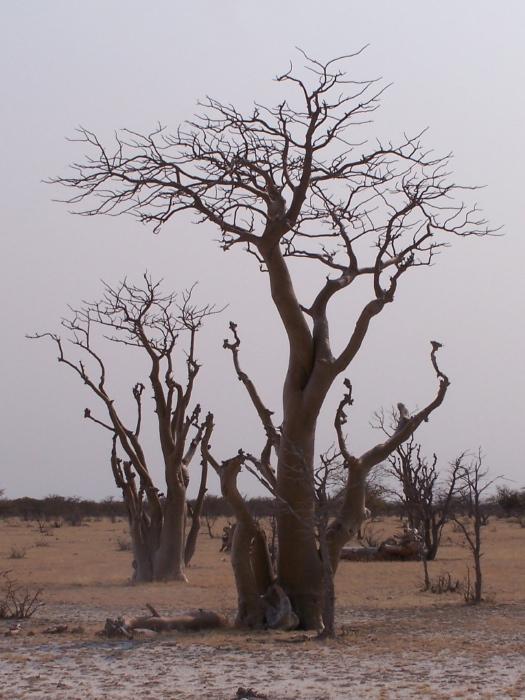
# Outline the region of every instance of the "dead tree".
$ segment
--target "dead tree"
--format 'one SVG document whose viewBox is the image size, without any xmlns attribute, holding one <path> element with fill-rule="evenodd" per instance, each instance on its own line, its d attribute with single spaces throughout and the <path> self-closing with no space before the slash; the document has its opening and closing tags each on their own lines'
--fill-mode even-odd
<svg viewBox="0 0 525 700">
<path fill-rule="evenodd" d="M 454 463 L 445 481 L 440 481 L 437 466 L 437 458 L 434 454 L 431 464 L 421 454 L 421 446 L 412 438 L 404 444 L 400 445 L 388 460 L 390 473 L 394 475 L 401 485 L 401 491 L 396 493 L 404 508 L 410 526 L 420 534 L 423 539 L 425 557 L 427 561 L 434 561 L 440 544 L 443 527 L 451 518 L 457 484 L 458 470 Z"/>
<path fill-rule="evenodd" d="M 175 294 L 162 294 L 160 285 L 144 275 L 144 286 L 135 286 L 125 281 L 114 289 L 106 284 L 102 301 L 84 304 L 79 310 L 72 309 L 72 318 L 61 321 L 70 342 L 80 352 L 80 360 L 69 356 L 60 336 L 52 333 L 36 334 L 34 338 L 50 337 L 58 347 L 58 360 L 74 371 L 106 408 L 108 421 L 96 418 L 88 407 L 83 415 L 112 434 L 111 466 L 116 485 L 121 489 L 128 513 L 133 555 L 133 581 L 186 580 L 185 569 L 193 554 L 200 521 L 200 511 L 206 490 L 206 462 L 202 466 L 199 496 L 192 510 L 192 527 L 186 539 L 186 494 L 189 481 L 189 466 L 202 438 L 204 424 L 200 422 L 200 406 L 190 407 L 194 384 L 199 368 L 195 353 L 196 335 L 206 317 L 215 311 L 209 306 L 199 308 L 193 304 L 191 290 L 184 293 L 179 303 Z M 141 437 L 141 430 L 144 419 L 143 396 L 146 384 L 136 383 L 132 390 L 136 411 L 135 427 L 129 427 L 124 421 L 123 415 L 108 387 L 106 362 L 95 346 L 102 341 L 97 331 L 106 334 L 105 339 L 118 344 L 143 350 L 149 362 L 149 384 L 151 388 L 166 481 L 164 497 L 153 481 Z M 182 382 L 174 377 L 174 355 L 183 337 L 185 341 L 186 375 Z"/>
<path fill-rule="evenodd" d="M 248 114 L 210 98 L 202 105 L 203 115 L 169 135 L 160 128 L 145 136 L 128 130 L 117 134 L 115 148 L 108 149 L 90 130 L 80 129 L 79 140 L 90 152 L 84 163 L 76 163 L 71 177 L 61 177 L 53 181 L 75 190 L 70 200 L 83 215 L 131 213 L 160 230 L 180 212 L 191 211 L 216 227 L 224 250 L 239 244 L 255 258 L 254 275 L 261 269 L 268 275 L 270 299 L 279 314 L 289 345 L 278 442 L 270 447 L 276 454 L 275 490 L 278 500 L 278 546 L 277 579 L 303 629 L 321 628 L 325 575 L 317 541 L 315 504 L 311 487 L 314 469 L 317 420 L 334 381 L 345 372 L 362 347 L 371 322 L 395 299 L 396 289 L 406 274 L 434 263 L 435 254 L 455 236 L 484 235 L 488 229 L 475 210 L 457 199 L 464 189 L 449 181 L 447 159 L 433 156 L 422 145 L 420 136 L 403 136 L 398 143 L 365 143 L 357 132 L 379 106 L 381 91 L 373 80 L 357 81 L 348 79 L 341 67 L 351 56 L 322 63 L 305 57 L 307 68 L 305 77 L 291 69 L 276 80 L 289 94 L 273 109 L 258 105 Z M 438 393 L 425 410 L 409 416 L 396 437 L 352 460 L 344 511 L 328 534 L 332 561 L 338 562 L 340 549 L 353 535 L 364 515 L 363 494 L 367 471 L 408 438 L 443 400 L 449 382 L 441 375 Z M 329 320 L 330 302 L 351 289 L 355 281 L 369 285 L 369 298 L 352 319 Z M 312 284 L 307 300 L 299 300 L 293 280 L 302 260 L 308 262 Z M 340 353 L 334 355 L 330 341 L 331 324 L 344 324 L 348 337 Z M 250 619 L 259 620 L 260 602 L 254 597 L 243 602 L 254 605 Z M 244 537 L 239 522 L 234 540 Z M 266 428 L 269 416 L 259 414 Z M 259 462 L 266 470 L 266 456 Z M 225 470 L 234 478 L 235 468 Z"/>
<path fill-rule="evenodd" d="M 457 501 L 461 511 L 467 514 L 466 518 L 459 513 L 456 513 L 454 520 L 463 536 L 463 546 L 471 553 L 474 566 L 474 583 L 470 578 L 470 570 L 467 577 L 464 595 L 466 602 L 473 603 L 480 603 L 483 599 L 483 578 L 481 562 L 482 558 L 482 529 L 486 514 L 483 499 L 486 492 L 499 477 L 488 480 L 488 469 L 483 467 L 483 457 L 480 449 L 476 455 L 470 457 L 466 452 L 456 459 L 452 466 L 458 476 Z"/>
</svg>

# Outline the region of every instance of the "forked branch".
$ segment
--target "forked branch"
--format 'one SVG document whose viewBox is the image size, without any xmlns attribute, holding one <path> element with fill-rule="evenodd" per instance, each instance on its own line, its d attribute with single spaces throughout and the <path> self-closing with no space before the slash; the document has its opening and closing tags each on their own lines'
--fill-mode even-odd
<svg viewBox="0 0 525 700">
<path fill-rule="evenodd" d="M 365 503 L 365 493 L 366 479 L 371 469 L 384 460 L 403 443 L 409 439 L 417 429 L 443 401 L 449 385 L 448 377 L 440 370 L 437 364 L 436 354 L 441 345 L 432 341 L 431 361 L 439 381 L 437 396 L 423 409 L 412 416 L 401 409 L 397 428 L 383 441 L 357 458 L 348 451 L 343 431 L 346 420 L 345 407 L 352 404 L 350 381 L 344 380 L 347 391 L 340 403 L 336 412 L 335 425 L 339 448 L 347 471 L 347 483 L 339 513 L 329 527 L 327 535 L 332 566 L 334 573 L 338 567 L 341 548 L 355 535 L 366 516 Z"/>
</svg>

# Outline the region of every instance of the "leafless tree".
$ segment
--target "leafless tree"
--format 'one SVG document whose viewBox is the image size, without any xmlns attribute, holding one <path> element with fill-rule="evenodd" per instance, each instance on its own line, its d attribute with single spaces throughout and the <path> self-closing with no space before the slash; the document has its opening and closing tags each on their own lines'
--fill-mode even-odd
<svg viewBox="0 0 525 700">
<path fill-rule="evenodd" d="M 458 200 L 462 189 L 449 180 L 447 158 L 438 158 L 423 149 L 420 136 L 404 136 L 399 143 L 365 143 L 357 133 L 378 107 L 382 91 L 374 81 L 348 80 L 343 67 L 349 56 L 322 63 L 306 57 L 306 74 L 291 69 L 276 79 L 290 94 L 273 109 L 258 105 L 247 115 L 212 98 L 201 105 L 203 114 L 170 135 L 160 127 L 146 136 L 126 130 L 117 134 L 115 148 L 108 148 L 89 130 L 80 128 L 78 140 L 90 151 L 86 161 L 73 165 L 73 175 L 53 181 L 75 190 L 70 200 L 83 215 L 130 213 L 159 230 L 179 213 L 189 210 L 217 227 L 224 250 L 241 244 L 268 276 L 271 296 L 289 342 L 289 361 L 283 388 L 282 421 L 278 431 L 256 395 L 249 393 L 269 438 L 263 455 L 257 462 L 268 480 L 270 455 L 277 455 L 274 487 L 278 502 L 278 541 L 277 581 L 301 627 L 314 630 L 322 626 L 325 568 L 319 554 L 312 483 L 317 419 L 334 380 L 345 372 L 361 348 L 372 320 L 393 302 L 399 284 L 406 274 L 432 264 L 435 254 L 455 236 L 484 235 L 488 229 L 476 210 Z M 336 569 L 340 548 L 352 537 L 364 517 L 364 489 L 367 472 L 410 436 L 444 400 L 449 380 L 436 368 L 439 384 L 436 396 L 420 411 L 408 416 L 394 436 L 359 457 L 351 456 L 347 494 L 341 512 L 327 532 L 332 565 Z M 263 624 L 261 596 L 270 574 L 267 569 L 255 583 L 253 570 L 256 530 L 237 525 L 236 538 L 244 543 L 244 562 L 231 558 L 237 570 L 242 624 Z M 339 317 L 336 322 L 349 330 L 341 353 L 333 355 L 328 311 L 333 298 L 350 291 L 355 280 L 369 281 L 370 296 L 353 321 Z M 309 265 L 314 283 L 313 265 L 323 271 L 309 300 L 299 300 L 293 279 L 302 260 Z M 232 484 L 243 460 L 239 455 L 221 465 L 229 475 L 228 495 L 242 508 Z"/>
<path fill-rule="evenodd" d="M 431 464 L 421 453 L 421 447 L 412 436 L 407 442 L 399 446 L 389 458 L 389 471 L 397 478 L 402 490 L 396 493 L 403 505 L 411 527 L 419 532 L 423 539 L 426 561 L 433 561 L 436 557 L 440 542 L 443 528 L 447 521 L 451 519 L 456 491 L 458 472 L 457 462 L 453 464 L 445 480 L 441 480 L 437 466 L 437 458 L 434 453 Z"/>
<path fill-rule="evenodd" d="M 481 562 L 482 558 L 482 528 L 485 522 L 485 512 L 484 495 L 499 477 L 488 479 L 489 471 L 483 465 L 483 456 L 480 449 L 476 455 L 470 456 L 465 453 L 459 456 L 452 465 L 457 475 L 457 498 L 460 508 L 454 519 L 464 539 L 464 545 L 472 555 L 475 576 L 473 584 L 468 574 L 464 596 L 466 601 L 472 603 L 478 603 L 482 601 L 483 587 L 483 579 Z M 466 513 L 467 517 L 461 515 L 460 511 Z"/>
<path fill-rule="evenodd" d="M 189 466 L 202 438 L 204 425 L 200 420 L 200 405 L 190 408 L 194 384 L 199 368 L 195 353 L 196 335 L 206 317 L 215 311 L 211 306 L 197 307 L 192 301 L 192 290 L 184 292 L 179 303 L 176 294 L 162 294 L 160 282 L 154 283 L 144 274 L 144 285 L 136 286 L 126 281 L 113 288 L 106 284 L 101 301 L 85 304 L 78 310 L 73 309 L 71 318 L 61 320 L 69 341 L 80 353 L 80 360 L 71 356 L 59 335 L 51 333 L 37 334 L 33 338 L 50 337 L 58 347 L 58 360 L 71 368 L 105 406 L 109 420 L 105 421 L 94 416 L 89 408 L 85 408 L 84 416 L 112 434 L 111 465 L 116 484 L 122 491 L 128 514 L 134 560 L 134 580 L 138 582 L 166 580 L 186 580 L 185 569 L 193 554 L 200 521 L 199 517 L 206 488 L 207 463 L 203 463 L 199 495 L 191 511 L 192 526 L 186 538 L 186 494 L 189 481 Z M 165 495 L 161 494 L 153 480 L 142 441 L 141 430 L 144 420 L 143 397 L 146 386 L 139 382 L 133 386 L 132 393 L 136 411 L 134 428 L 127 425 L 114 397 L 108 388 L 106 363 L 96 346 L 100 339 L 99 329 L 107 340 L 145 351 L 149 364 L 149 383 L 153 392 L 153 400 L 165 475 Z M 175 378 L 174 355 L 183 337 L 185 339 L 186 375 L 182 382 Z"/>
</svg>

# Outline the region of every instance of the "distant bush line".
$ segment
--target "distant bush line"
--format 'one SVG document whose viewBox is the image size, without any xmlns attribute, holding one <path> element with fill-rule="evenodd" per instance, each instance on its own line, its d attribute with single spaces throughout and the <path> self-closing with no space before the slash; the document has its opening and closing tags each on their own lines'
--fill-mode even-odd
<svg viewBox="0 0 525 700">
<path fill-rule="evenodd" d="M 14 499 L 4 498 L 0 500 L 0 518 L 16 517 L 26 521 L 35 521 L 56 522 L 59 526 L 63 522 L 70 525 L 78 525 L 88 518 L 127 519 L 127 513 L 124 501 L 111 497 L 98 501 L 82 499 L 77 497 L 65 497 L 58 495 L 51 495 L 41 499 L 26 497 Z M 233 513 L 225 498 L 214 495 L 208 495 L 205 499 L 202 511 L 202 517 L 214 519 L 220 517 L 233 518 Z M 268 497 L 254 497 L 246 500 L 250 509 L 255 518 L 271 518 L 275 511 L 275 499 Z M 398 504 L 375 501 L 374 506 L 374 515 L 402 515 Z M 189 500 L 189 507 L 194 506 L 194 500 Z"/>
<path fill-rule="evenodd" d="M 126 507 L 122 500 L 111 497 L 98 501 L 82 499 L 78 497 L 66 497 L 58 495 L 50 495 L 41 499 L 26 497 L 14 499 L 4 498 L 0 489 L 0 518 L 19 518 L 26 521 L 35 521 L 49 522 L 59 526 L 63 523 L 71 525 L 79 525 L 87 518 L 127 519 Z M 516 517 L 521 518 L 525 516 L 525 489 L 516 490 L 503 487 L 498 489 L 497 494 L 486 501 L 485 506 L 488 515 L 495 517 Z M 406 515 L 402 504 L 373 492 L 367 500 L 367 505 L 372 512 L 373 517 L 396 516 L 402 518 Z M 204 502 L 202 513 L 203 518 L 213 519 L 221 517 L 233 518 L 233 514 L 226 500 L 221 496 L 207 495 Z M 275 499 L 268 497 L 254 497 L 247 500 L 250 510 L 256 518 L 271 518 L 275 513 Z M 193 506 L 194 501 L 190 500 L 188 505 Z"/>
<path fill-rule="evenodd" d="M 63 522 L 70 525 L 78 525 L 84 520 L 89 518 L 127 519 L 127 512 L 125 504 L 122 500 L 111 497 L 98 501 L 82 499 L 78 497 L 66 497 L 58 495 L 51 495 L 41 499 L 26 497 L 14 499 L 0 498 L 0 518 L 19 518 L 26 521 L 43 521 L 52 523 L 54 520 L 59 525 Z M 229 518 L 234 516 L 226 500 L 222 496 L 208 495 L 205 499 L 202 512 L 202 517 L 215 518 L 224 517 Z M 272 517 L 274 510 L 274 499 L 257 497 L 249 500 L 249 506 L 256 517 Z M 188 506 L 193 507 L 195 501 L 190 500 Z"/>
</svg>

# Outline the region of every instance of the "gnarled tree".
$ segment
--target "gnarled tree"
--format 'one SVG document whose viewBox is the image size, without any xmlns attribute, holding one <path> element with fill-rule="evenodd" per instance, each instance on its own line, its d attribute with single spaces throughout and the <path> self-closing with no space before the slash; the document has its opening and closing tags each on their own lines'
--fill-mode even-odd
<svg viewBox="0 0 525 700">
<path fill-rule="evenodd" d="M 402 503 L 411 527 L 419 532 L 423 540 L 426 561 L 434 561 L 440 544 L 443 527 L 452 517 L 458 477 L 458 465 L 454 463 L 445 481 L 440 481 L 437 466 L 437 457 L 434 453 L 431 464 L 421 453 L 421 446 L 412 438 L 404 444 L 400 445 L 388 460 L 390 473 L 398 479 L 402 491 L 396 494 Z"/>
<path fill-rule="evenodd" d="M 160 283 L 155 283 L 145 274 L 143 286 L 135 286 L 125 281 L 114 289 L 106 284 L 103 299 L 93 303 L 86 303 L 78 310 L 72 309 L 72 318 L 61 320 L 70 341 L 80 352 L 80 359 L 75 359 L 68 353 L 60 336 L 51 333 L 37 334 L 35 338 L 50 337 L 58 346 L 58 360 L 74 370 L 83 381 L 106 407 L 108 421 L 97 419 L 87 407 L 84 416 L 112 433 L 111 464 L 116 485 L 121 489 L 128 513 L 134 563 L 133 580 L 137 582 L 172 580 L 186 581 L 185 568 L 193 555 L 200 523 L 199 516 L 206 490 L 207 464 L 203 462 L 199 494 L 191 513 L 192 525 L 186 537 L 187 504 L 186 495 L 189 479 L 189 466 L 202 438 L 205 423 L 199 420 L 200 405 L 190 408 L 193 388 L 199 367 L 195 354 L 196 335 L 205 318 L 213 312 L 213 306 L 199 308 L 192 303 L 190 291 L 184 293 L 180 304 L 174 294 L 162 294 Z M 165 495 L 161 494 L 153 480 L 142 441 L 141 430 L 144 421 L 143 394 L 146 388 L 143 383 L 136 383 L 131 390 L 137 413 L 134 428 L 127 425 L 114 397 L 108 388 L 106 363 L 96 346 L 100 339 L 100 330 L 108 340 L 145 351 L 149 365 L 149 383 L 153 392 L 153 400 L 165 476 Z M 174 369 L 174 355 L 183 336 L 185 340 L 186 375 L 183 381 L 176 380 Z M 119 457 L 119 448 L 124 457 Z"/>
<path fill-rule="evenodd" d="M 288 339 L 289 361 L 283 384 L 282 421 L 279 432 L 270 428 L 268 414 L 261 415 L 271 444 L 258 462 L 268 475 L 267 460 L 273 449 L 277 454 L 274 488 L 278 501 L 278 540 L 277 583 L 288 598 L 302 628 L 322 627 L 325 569 L 318 550 L 313 480 L 317 420 L 333 381 L 345 372 L 361 348 L 372 320 L 392 302 L 401 279 L 413 270 L 430 265 L 436 252 L 454 236 L 482 235 L 488 231 L 476 212 L 454 198 L 461 189 L 448 180 L 447 160 L 433 157 L 423 149 L 419 137 L 403 137 L 399 144 L 357 142 L 359 127 L 378 107 L 381 93 L 372 81 L 358 82 L 346 79 L 341 58 L 323 64 L 308 58 L 305 79 L 291 69 L 277 79 L 291 94 L 273 109 L 257 105 L 248 115 L 210 98 L 203 105 L 203 115 L 169 135 L 160 128 L 146 136 L 127 131 L 117 134 L 115 149 L 106 148 L 93 133 L 81 128 L 79 138 L 89 150 L 88 160 L 74 166 L 73 177 L 54 180 L 75 190 L 69 202 L 79 204 L 83 215 L 130 213 L 159 230 L 179 213 L 189 210 L 218 229 L 224 250 L 242 244 L 268 276 L 270 293 Z M 395 436 L 358 458 L 350 455 L 348 489 L 340 515 L 329 529 L 329 545 L 334 568 L 337 564 L 339 550 L 353 535 L 364 516 L 364 486 L 367 471 L 410 435 L 444 399 L 448 381 L 438 370 L 440 384 L 436 398 L 417 414 L 405 416 Z M 329 319 L 329 306 L 335 297 L 350 291 L 356 280 L 369 281 L 369 298 L 352 322 L 347 318 Z M 308 300 L 299 300 L 293 280 L 301 261 L 307 262 L 315 284 L 314 264 L 324 271 Z M 329 337 L 333 322 L 349 329 L 342 351 L 334 355 Z M 257 608 L 263 582 L 268 582 L 267 570 L 246 594 L 247 605 Z M 252 577 L 254 568 L 238 563 L 239 576 Z M 261 614 L 241 615 L 241 621 L 260 624 Z M 234 476 L 239 460 L 235 457 L 228 472 Z M 242 528 L 236 530 L 238 542 L 244 537 Z"/>
</svg>

